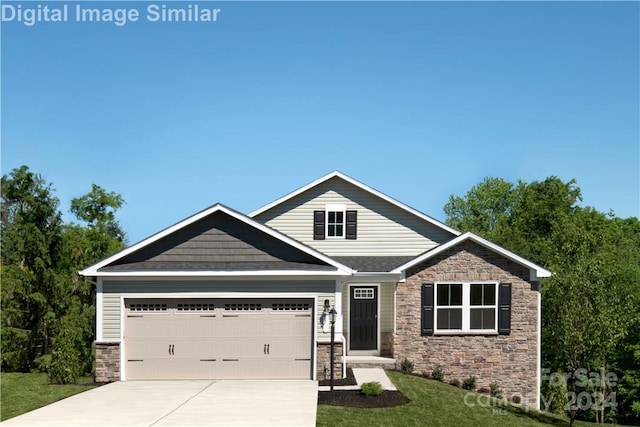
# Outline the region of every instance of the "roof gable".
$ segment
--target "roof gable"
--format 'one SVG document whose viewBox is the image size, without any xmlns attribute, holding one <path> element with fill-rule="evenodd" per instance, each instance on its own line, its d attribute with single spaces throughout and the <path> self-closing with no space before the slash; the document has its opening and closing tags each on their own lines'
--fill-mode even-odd
<svg viewBox="0 0 640 427">
<path fill-rule="evenodd" d="M 338 171 L 334 171 L 292 192 L 257 210 L 250 213 L 249 217 L 254 218 L 289 200 L 306 192 L 334 178 L 340 179 L 352 185 L 401 209 L 436 227 L 453 235 L 457 236 L 461 234 L 460 232 L 433 218 L 407 205 L 396 200 L 391 197 L 360 182 Z"/>
<path fill-rule="evenodd" d="M 408 269 L 425 261 L 467 240 L 472 241 L 521 265 L 528 268 L 530 271 L 532 281 L 541 278 L 551 277 L 552 272 L 506 249 L 470 232 L 467 232 L 446 243 L 439 246 L 424 253 L 410 261 L 394 269 L 392 273 L 403 273 Z"/>
<path fill-rule="evenodd" d="M 349 268 L 298 242 L 225 206 L 218 204 L 178 223 L 80 272 L 86 276 L 144 273 L 180 272 L 182 274 L 201 272 L 246 272 L 255 271 L 288 272 L 351 273 Z"/>
</svg>

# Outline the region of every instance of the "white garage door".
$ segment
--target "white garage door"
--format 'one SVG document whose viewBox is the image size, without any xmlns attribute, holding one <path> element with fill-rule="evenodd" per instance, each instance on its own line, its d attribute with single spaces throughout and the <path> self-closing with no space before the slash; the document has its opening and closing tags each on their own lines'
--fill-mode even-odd
<svg viewBox="0 0 640 427">
<path fill-rule="evenodd" d="M 312 338 L 313 300 L 281 300 L 262 299 L 248 300 L 208 299 L 186 300 L 147 299 L 145 300 L 125 300 L 124 346 L 126 379 L 312 379 Z"/>
</svg>

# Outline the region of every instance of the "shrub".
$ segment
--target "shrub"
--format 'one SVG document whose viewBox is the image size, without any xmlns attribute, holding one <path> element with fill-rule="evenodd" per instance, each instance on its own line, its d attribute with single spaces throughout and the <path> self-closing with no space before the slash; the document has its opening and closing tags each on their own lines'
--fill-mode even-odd
<svg viewBox="0 0 640 427">
<path fill-rule="evenodd" d="M 380 396 L 383 392 L 382 385 L 378 382 L 368 382 L 361 385 L 361 389 L 362 393 L 369 397 L 375 397 Z"/>
<path fill-rule="evenodd" d="M 444 372 L 440 366 L 438 366 L 433 370 L 431 375 L 432 379 L 436 380 L 441 382 L 444 381 Z"/>
<path fill-rule="evenodd" d="M 502 392 L 499 387 L 497 383 L 493 382 L 494 383 L 490 383 L 489 387 L 491 396 L 498 398 L 501 398 L 502 396 Z"/>
<path fill-rule="evenodd" d="M 37 357 L 34 361 L 35 366 L 33 370 L 35 372 L 39 372 L 44 373 L 48 372 L 51 366 L 52 357 L 51 354 L 48 354 Z"/>
<path fill-rule="evenodd" d="M 451 385 L 456 387 L 460 387 L 461 386 L 461 382 L 457 379 L 453 379 L 448 383 Z"/>
<path fill-rule="evenodd" d="M 49 379 L 52 383 L 63 384 L 75 383 L 83 372 L 83 363 L 81 359 L 82 335 L 82 331 L 77 327 L 68 322 L 64 322 L 58 335 L 53 341 L 51 356 L 51 361 L 49 371 Z"/>
<path fill-rule="evenodd" d="M 462 384 L 462 388 L 466 390 L 473 391 L 475 391 L 476 387 L 477 380 L 475 376 L 471 376 L 463 380 Z"/>
<path fill-rule="evenodd" d="M 401 371 L 405 373 L 412 373 L 414 370 L 414 363 L 405 357 L 402 361 L 401 364 Z"/>
</svg>

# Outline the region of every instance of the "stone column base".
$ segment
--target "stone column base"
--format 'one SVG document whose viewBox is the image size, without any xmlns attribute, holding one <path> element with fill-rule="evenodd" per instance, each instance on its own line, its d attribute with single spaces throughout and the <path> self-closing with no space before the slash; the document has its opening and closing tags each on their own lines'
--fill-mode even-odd
<svg viewBox="0 0 640 427">
<path fill-rule="evenodd" d="M 120 342 L 95 342 L 95 361 L 96 365 L 95 370 L 95 382 L 100 383 L 119 381 L 121 379 L 120 360 Z"/>
<path fill-rule="evenodd" d="M 331 343 L 317 343 L 317 380 L 319 381 L 327 379 L 330 379 L 330 361 Z M 343 379 L 343 344 L 337 341 L 334 345 L 334 379 Z"/>
</svg>

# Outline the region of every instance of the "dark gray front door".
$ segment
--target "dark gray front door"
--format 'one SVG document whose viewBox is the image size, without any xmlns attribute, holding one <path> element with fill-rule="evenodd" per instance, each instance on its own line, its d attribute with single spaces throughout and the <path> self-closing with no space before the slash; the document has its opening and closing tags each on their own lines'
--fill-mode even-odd
<svg viewBox="0 0 640 427">
<path fill-rule="evenodd" d="M 350 302 L 350 350 L 377 350 L 377 337 L 378 333 L 377 328 L 377 287 L 373 286 L 356 286 L 351 287 Z"/>
</svg>

